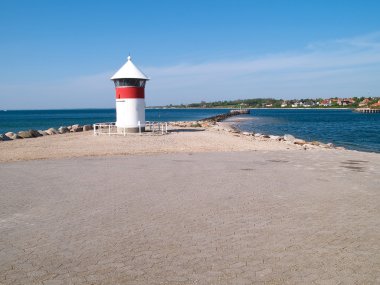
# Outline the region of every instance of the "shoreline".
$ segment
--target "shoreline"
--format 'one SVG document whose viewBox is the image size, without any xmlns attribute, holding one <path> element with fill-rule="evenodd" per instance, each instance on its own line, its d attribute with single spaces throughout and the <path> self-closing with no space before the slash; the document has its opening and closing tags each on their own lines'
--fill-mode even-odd
<svg viewBox="0 0 380 285">
<path fill-rule="evenodd" d="M 368 150 L 358 149 L 354 149 L 348 148 L 344 146 L 336 145 L 333 143 L 329 142 L 325 143 L 318 141 L 309 141 L 319 143 L 326 146 L 327 145 L 329 145 L 331 149 L 332 148 L 333 148 L 341 150 L 345 150 L 350 151 L 367 153 L 380 154 L 380 151 Z M 232 126 L 230 126 L 232 130 L 241 133 L 249 133 L 241 129 L 237 126 L 235 122 L 227 122 Z M 258 133 L 260 134 L 260 135 L 272 137 L 284 137 L 280 135 L 275 135 Z M 253 132 L 248 132 L 251 133 L 254 135 L 256 134 Z M 304 140 L 307 144 L 309 142 L 305 140 Z M 291 134 L 287 134 L 292 136 L 294 136 Z M 295 139 L 298 139 L 296 136 Z"/>
<path fill-rule="evenodd" d="M 242 115 L 246 111 L 239 110 L 216 115 L 196 121 L 190 121 L 168 122 L 169 132 L 165 134 L 146 132 L 139 134 L 128 134 L 124 137 L 117 135 L 110 136 L 105 134 L 94 136 L 93 125 L 76 125 L 61 127 L 57 130 L 53 128 L 43 131 L 32 130 L 15 133 L 9 132 L 1 136 L 0 138 L 7 141 L 0 142 L 0 162 L 56 158 L 67 158 L 87 156 L 120 155 L 183 152 L 232 151 L 256 150 L 263 149 L 270 150 L 299 149 L 306 150 L 325 149 L 346 150 L 341 147 L 336 147 L 332 144 L 325 144 L 317 141 L 311 142 L 296 138 L 292 135 L 276 136 L 241 131 L 231 122 L 226 122 L 226 119 Z M 192 143 L 186 142 L 187 147 L 176 149 L 170 139 L 174 134 L 179 141 L 190 139 Z M 121 148 L 110 144 L 107 140 L 120 140 L 124 144 L 134 144 Z M 151 145 L 146 149 L 140 147 L 140 142 Z M 82 145 L 89 146 L 85 151 L 81 149 Z M 66 148 L 71 149 L 70 153 L 62 149 Z M 235 142 L 230 141 L 233 135 Z M 30 149 L 34 149 L 34 153 L 30 153 Z M 161 141 L 161 146 L 155 145 Z M 226 145 L 222 147 L 221 143 Z"/>
<path fill-rule="evenodd" d="M 179 153 L 234 152 L 250 151 L 269 152 L 299 152 L 310 153 L 328 152 L 345 154 L 354 153 L 371 156 L 380 156 L 376 153 L 355 151 L 320 143 L 305 142 L 291 136 L 287 138 L 278 136 L 272 136 L 242 132 L 234 128 L 230 122 L 204 122 L 186 122 L 175 122 L 169 125 L 169 134 L 159 134 L 145 133 L 141 135 L 137 134 L 129 134 L 124 137 L 115 135 L 111 136 L 106 135 L 94 136 L 92 131 L 73 132 L 56 135 L 43 136 L 32 139 L 21 139 L 8 142 L 0 142 L 0 163 L 20 161 L 37 160 L 68 159 L 86 157 L 106 157 Z"/>
<path fill-rule="evenodd" d="M 244 109 L 255 110 L 255 109 L 262 110 L 268 109 L 269 110 L 282 110 L 280 109 L 289 110 L 295 110 L 299 109 L 306 110 L 326 110 L 330 109 L 335 110 L 341 110 L 339 109 L 346 110 L 354 110 L 357 108 L 339 107 L 332 107 L 324 108 L 326 107 L 312 108 L 306 107 L 300 108 L 302 107 L 293 108 L 289 107 L 277 108 L 266 108 L 259 107 L 255 108 L 251 107 L 244 107 Z M 159 108 L 161 107 L 153 108 L 148 107 L 145 109 L 151 109 L 155 110 L 166 109 L 187 110 L 185 109 L 198 110 L 203 110 L 224 109 L 229 110 L 233 109 L 237 109 L 239 108 L 225 107 L 203 108 L 197 107 L 191 108 L 193 107 L 183 108 L 174 108 L 166 107 L 168 108 L 163 107 Z"/>
<path fill-rule="evenodd" d="M 196 121 L 176 121 L 168 122 L 169 126 L 184 128 L 195 128 L 203 127 L 208 129 L 216 124 L 223 125 L 223 130 L 244 136 L 251 136 L 255 139 L 265 139 L 283 142 L 284 141 L 290 144 L 296 144 L 303 147 L 305 150 L 316 147 L 329 148 L 340 150 L 346 150 L 344 146 L 336 146 L 332 143 L 323 143 L 319 141 L 308 141 L 294 137 L 292 134 L 277 135 L 248 132 L 241 129 L 236 125 L 239 121 L 239 116 L 243 115 L 239 109 L 234 112 L 223 113 L 206 118 L 200 119 Z M 62 126 L 58 129 L 50 128 L 44 131 L 38 130 L 21 131 L 17 133 L 9 132 L 4 134 L 0 134 L 0 143 L 9 143 L 9 141 L 20 139 L 35 138 L 50 135 L 81 132 L 84 131 L 89 131 L 93 130 L 93 125 L 82 125 L 84 126 L 78 124 L 66 127 Z M 348 149 L 347 150 L 354 151 L 379 154 L 380 153 L 372 150 Z M 226 121 L 232 117 L 236 117 L 236 120 Z M 246 108 L 249 110 L 254 110 L 251 108 Z M 269 108 L 261 108 L 264 109 L 271 109 Z M 231 111 L 233 109 L 227 109 Z"/>
<path fill-rule="evenodd" d="M 221 127 L 204 122 L 202 126 L 191 127 L 189 122 L 178 122 L 171 125 L 169 129 L 169 134 L 162 135 L 158 134 L 144 133 L 143 135 L 135 134 L 129 134 L 126 136 L 110 136 L 106 135 L 94 136 L 91 131 L 67 133 L 56 135 L 43 136 L 32 139 L 22 139 L 6 142 L 0 142 L 0 162 L 6 162 L 32 160 L 106 156 L 132 155 L 168 153 L 184 153 L 238 151 L 269 150 L 287 149 L 284 145 L 279 145 L 275 142 L 264 143 L 259 141 L 252 141 L 243 135 L 226 131 Z"/>
</svg>

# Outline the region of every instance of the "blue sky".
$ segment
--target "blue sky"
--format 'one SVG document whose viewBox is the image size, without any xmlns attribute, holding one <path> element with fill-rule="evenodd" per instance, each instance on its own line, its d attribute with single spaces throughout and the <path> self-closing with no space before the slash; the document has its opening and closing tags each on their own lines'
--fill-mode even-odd
<svg viewBox="0 0 380 285">
<path fill-rule="evenodd" d="M 109 77 L 123 65 L 130 51 L 133 60 L 151 79 L 146 88 L 146 105 L 159 105 L 261 97 L 284 98 L 306 98 L 340 96 L 380 96 L 380 1 L 306 0 L 196 1 L 58 1 L 54 0 L 14 1 L 0 0 L 0 109 L 97 108 L 109 108 L 114 106 L 114 89 Z"/>
</svg>

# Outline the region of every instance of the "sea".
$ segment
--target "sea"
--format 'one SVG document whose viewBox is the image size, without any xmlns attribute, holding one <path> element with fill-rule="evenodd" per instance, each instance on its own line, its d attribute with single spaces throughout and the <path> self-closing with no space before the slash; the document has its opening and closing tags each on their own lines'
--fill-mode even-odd
<svg viewBox="0 0 380 285">
<path fill-rule="evenodd" d="M 237 120 L 236 125 L 240 130 L 258 133 L 278 135 L 291 134 L 298 138 L 310 141 L 317 140 L 325 143 L 332 142 L 337 146 L 341 146 L 355 150 L 380 153 L 380 113 L 369 114 L 357 113 L 347 109 L 252 109 L 251 114 L 241 116 L 242 120 Z M 90 124 L 102 122 L 114 122 L 116 117 L 115 109 L 77 109 L 73 110 L 40 110 L 0 111 L 0 134 L 10 131 L 14 132 L 31 129 L 43 130 L 52 127 L 56 128 L 76 124 Z M 230 109 L 146 109 L 146 120 L 153 121 L 181 121 L 196 120 L 228 112 Z"/>
</svg>

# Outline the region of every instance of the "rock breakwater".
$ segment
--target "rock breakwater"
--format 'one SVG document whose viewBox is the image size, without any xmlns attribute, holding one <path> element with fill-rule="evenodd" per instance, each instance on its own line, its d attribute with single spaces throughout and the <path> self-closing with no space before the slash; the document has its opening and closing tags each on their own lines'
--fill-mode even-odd
<svg viewBox="0 0 380 285">
<path fill-rule="evenodd" d="M 76 125 L 68 126 L 61 126 L 58 130 L 54 128 L 50 128 L 46 130 L 36 130 L 32 129 L 25 131 L 20 131 L 17 133 L 12 132 L 8 132 L 4 134 L 0 134 L 0 141 L 9 141 L 13 140 L 22 139 L 37 138 L 37 137 L 53 135 L 68 133 L 73 132 L 77 132 L 88 131 L 93 129 L 93 125 L 87 125 L 81 126 L 77 124 Z"/>
<path fill-rule="evenodd" d="M 223 129 L 224 131 L 236 134 L 241 136 L 250 137 L 255 140 L 260 140 L 265 141 L 265 140 L 282 142 L 291 145 L 296 145 L 305 150 L 310 149 L 322 148 L 344 150 L 344 147 L 336 146 L 332 143 L 324 143 L 317 141 L 306 141 L 302 139 L 296 138 L 292 135 L 286 134 L 282 136 L 262 134 L 260 133 L 248 132 L 239 130 L 236 126 L 232 125 L 228 125 L 228 127 Z"/>
<path fill-rule="evenodd" d="M 231 117 L 240 115 L 245 114 L 249 114 L 249 110 L 243 109 L 245 110 L 231 110 L 230 112 L 222 114 L 217 115 L 200 120 L 200 121 L 205 122 L 214 122 L 212 123 L 220 122 L 226 119 Z"/>
</svg>

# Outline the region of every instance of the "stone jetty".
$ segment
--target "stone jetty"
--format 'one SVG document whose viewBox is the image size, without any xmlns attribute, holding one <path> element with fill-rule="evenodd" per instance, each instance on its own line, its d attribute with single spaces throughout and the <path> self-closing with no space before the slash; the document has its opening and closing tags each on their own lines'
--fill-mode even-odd
<svg viewBox="0 0 380 285">
<path fill-rule="evenodd" d="M 336 146 L 332 143 L 325 143 L 317 141 L 308 141 L 294 137 L 293 135 L 287 134 L 282 136 L 274 135 L 270 135 L 258 133 L 242 131 L 235 127 L 235 126 L 231 124 L 227 126 L 229 127 L 222 129 L 228 132 L 233 133 L 238 136 L 250 137 L 252 140 L 267 141 L 273 141 L 282 142 L 289 145 L 296 145 L 304 150 L 320 148 L 333 149 L 342 150 L 346 149 L 344 147 Z"/>
<path fill-rule="evenodd" d="M 25 131 L 20 131 L 17 133 L 12 132 L 8 132 L 4 134 L 0 134 L 0 141 L 7 141 L 19 139 L 24 139 L 35 138 L 43 136 L 62 134 L 66 133 L 88 131 L 93 129 L 93 125 L 87 125 L 81 126 L 78 124 L 74 124 L 76 125 L 68 126 L 61 126 L 58 130 L 54 128 L 50 128 L 46 130 L 36 130 L 32 129 Z"/>
<path fill-rule="evenodd" d="M 219 122 L 231 117 L 250 113 L 250 110 L 248 109 L 237 109 L 235 110 L 230 110 L 230 112 L 222 114 L 217 115 L 200 120 L 201 121 L 218 122 Z"/>
</svg>

